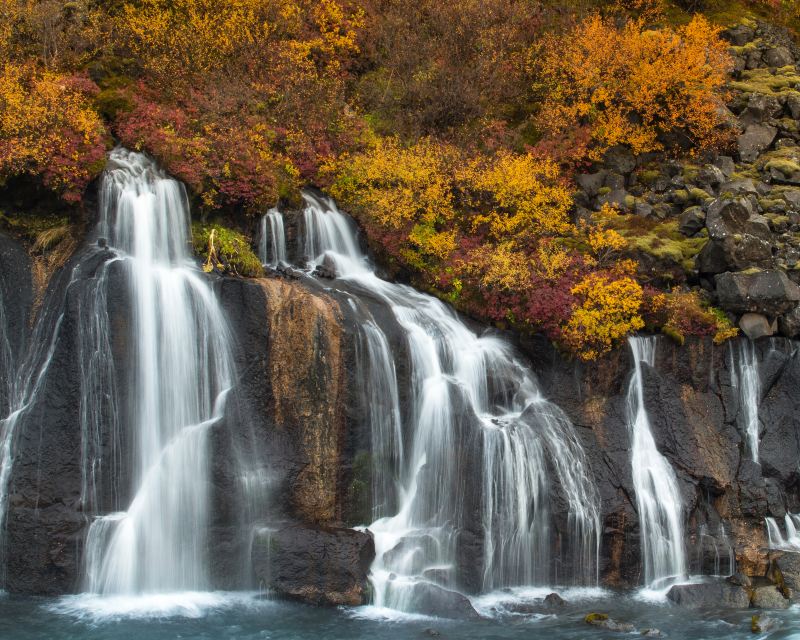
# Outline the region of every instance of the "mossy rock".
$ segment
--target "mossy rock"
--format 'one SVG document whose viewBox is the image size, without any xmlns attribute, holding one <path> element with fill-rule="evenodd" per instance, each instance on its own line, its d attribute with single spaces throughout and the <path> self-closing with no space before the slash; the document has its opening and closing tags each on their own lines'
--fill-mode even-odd
<svg viewBox="0 0 800 640">
<path fill-rule="evenodd" d="M 704 190 L 695 186 L 688 191 L 691 198 L 697 202 L 701 203 L 712 197 L 711 195 Z"/>
<path fill-rule="evenodd" d="M 259 277 L 264 275 L 263 267 L 259 258 L 255 255 L 247 238 L 239 232 L 218 224 L 203 224 L 195 221 L 192 225 L 193 244 L 195 253 L 202 258 L 208 267 L 213 268 L 225 273 L 247 277 Z M 209 260 L 209 254 L 213 246 L 216 256 L 216 260 Z"/>
<path fill-rule="evenodd" d="M 684 164 L 682 170 L 682 176 L 687 182 L 691 182 L 696 181 L 698 177 L 701 169 L 698 165 L 690 164 Z"/>
<path fill-rule="evenodd" d="M 689 202 L 690 194 L 688 190 L 684 189 L 679 189 L 674 192 L 673 197 L 673 201 L 678 204 L 684 205 Z"/>
<path fill-rule="evenodd" d="M 696 237 L 686 237 L 679 231 L 679 220 L 672 219 L 660 222 L 633 216 L 616 215 L 608 220 L 609 226 L 621 234 L 628 242 L 627 251 L 644 253 L 662 261 L 668 262 L 680 267 L 684 272 L 690 272 L 694 270 L 696 257 L 708 241 L 707 230 L 702 230 Z"/>
<path fill-rule="evenodd" d="M 642 184 L 646 186 L 651 186 L 658 180 L 661 175 L 661 171 L 654 169 L 647 169 L 637 172 L 637 180 Z"/>
<path fill-rule="evenodd" d="M 607 621 L 609 618 L 608 614 L 592 612 L 586 615 L 583 621 L 588 624 L 595 624 L 598 622 Z"/>
<path fill-rule="evenodd" d="M 788 66 L 774 71 L 769 69 L 755 69 L 742 72 L 742 76 L 740 80 L 730 83 L 731 88 L 746 93 L 773 94 L 793 92 L 800 81 L 800 76 L 794 66 Z"/>
</svg>

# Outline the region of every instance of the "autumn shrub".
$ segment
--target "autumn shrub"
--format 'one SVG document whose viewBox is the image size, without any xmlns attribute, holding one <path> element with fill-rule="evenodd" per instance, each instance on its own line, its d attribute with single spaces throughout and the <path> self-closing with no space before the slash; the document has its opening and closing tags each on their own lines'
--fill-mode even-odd
<svg viewBox="0 0 800 640">
<path fill-rule="evenodd" d="M 530 237 L 567 232 L 571 226 L 568 214 L 571 203 L 568 187 L 560 180 L 558 167 L 553 162 L 527 154 L 514 154 L 504 151 L 490 155 L 469 155 L 448 144 L 426 139 L 408 147 L 395 138 L 377 138 L 369 149 L 343 158 L 329 169 L 331 194 L 345 206 L 355 211 L 366 226 L 378 227 L 401 236 L 389 244 L 390 248 L 399 242 L 396 256 L 414 266 L 441 264 L 453 255 L 458 236 L 476 237 L 483 240 L 523 242 Z"/>
<path fill-rule="evenodd" d="M 316 2 L 308 0 L 238 0 L 222 3 L 205 0 L 147 0 L 124 4 L 115 20 L 119 37 L 118 52 L 137 61 L 131 71 L 139 80 L 114 93 L 130 106 L 115 112 L 115 131 L 125 145 L 148 149 L 172 173 L 186 182 L 199 194 L 205 207 L 236 206 L 250 213 L 274 205 L 279 198 L 296 200 L 299 182 L 313 180 L 320 165 L 340 152 L 354 147 L 361 133 L 361 123 L 345 105 L 345 68 L 358 50 L 354 31 L 361 24 L 360 10 L 347 10 L 335 0 Z"/>
<path fill-rule="evenodd" d="M 488 144 L 524 142 L 526 121 L 533 107 L 532 83 L 528 61 L 531 47 L 551 22 L 559 17 L 562 9 L 551 6 L 558 3 L 523 0 L 463 0 L 456 2 L 421 0 L 411 3 L 401 0 L 364 0 L 366 19 L 360 38 L 363 70 L 353 82 L 354 98 L 379 132 L 412 138 L 433 135 L 451 140 L 479 138 Z"/>
<path fill-rule="evenodd" d="M 644 322 L 640 314 L 643 300 L 642 288 L 633 278 L 627 277 L 611 280 L 601 275 L 592 274 L 572 288 L 571 293 L 579 298 L 579 303 L 572 313 L 564 330 L 564 340 L 583 360 L 592 360 L 607 352 L 626 336 L 644 327 Z"/>
<path fill-rule="evenodd" d="M 540 78 L 544 91 L 539 123 L 549 140 L 557 139 L 566 133 L 585 129 L 584 144 L 565 150 L 565 155 L 574 159 L 585 157 L 598 158 L 604 150 L 616 145 L 627 145 L 636 153 L 663 150 L 672 146 L 671 139 L 683 140 L 687 147 L 697 150 L 716 147 L 727 141 L 729 133 L 724 127 L 720 109 L 722 102 L 721 91 L 732 65 L 726 46 L 719 36 L 719 29 L 698 15 L 687 26 L 676 28 L 648 29 L 642 20 L 630 20 L 620 27 L 610 19 L 595 15 L 580 22 L 566 37 L 548 37 L 539 66 Z"/>
<path fill-rule="evenodd" d="M 376 138 L 369 150 L 348 156 L 328 168 L 331 192 L 341 204 L 351 210 L 362 223 L 373 246 L 415 275 L 417 282 L 475 316 L 526 331 L 540 331 L 579 357 L 589 360 L 611 349 L 626 335 L 644 325 L 639 315 L 641 289 L 630 276 L 635 267 L 620 254 L 625 241 L 615 230 L 600 226 L 577 229 L 570 220 L 571 192 L 554 162 L 526 153 L 502 151 L 491 154 L 464 151 L 429 138 L 412 145 L 403 145 L 397 138 Z"/>
<path fill-rule="evenodd" d="M 738 330 L 730 321 L 725 313 L 709 305 L 697 291 L 683 291 L 676 289 L 671 292 L 665 293 L 651 291 L 646 302 L 645 318 L 649 324 L 656 327 L 679 344 L 683 344 L 687 336 L 711 337 L 715 343 L 719 344 L 738 335 Z"/>
<path fill-rule="evenodd" d="M 69 201 L 79 201 L 89 181 L 100 172 L 104 165 L 108 138 L 104 124 L 92 107 L 91 97 L 98 89 L 86 76 L 75 74 L 68 75 L 37 68 L 31 64 L 20 65 L 7 63 L 0 74 L 0 179 L 23 174 L 40 176 L 45 185 Z"/>
</svg>

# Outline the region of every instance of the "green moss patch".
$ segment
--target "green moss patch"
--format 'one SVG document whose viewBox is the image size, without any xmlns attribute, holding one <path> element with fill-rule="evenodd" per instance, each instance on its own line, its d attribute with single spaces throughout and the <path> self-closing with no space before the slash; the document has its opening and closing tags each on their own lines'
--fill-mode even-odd
<svg viewBox="0 0 800 640">
<path fill-rule="evenodd" d="M 207 270 L 216 269 L 225 273 L 247 277 L 259 277 L 263 275 L 263 267 L 259 259 L 253 251 L 247 238 L 239 232 L 218 224 L 203 224 L 195 221 L 192 226 L 193 245 L 195 253 L 205 261 Z"/>
<path fill-rule="evenodd" d="M 794 66 L 788 66 L 776 70 L 764 69 L 755 69 L 742 72 L 741 79 L 730 84 L 733 89 L 747 93 L 775 94 L 793 92 L 800 81 L 800 76 Z"/>
<path fill-rule="evenodd" d="M 688 238 L 679 232 L 679 222 L 673 219 L 662 222 L 631 216 L 623 216 L 619 215 L 609 219 L 609 226 L 620 233 L 628 241 L 628 251 L 644 253 L 661 260 L 673 263 L 688 272 L 693 270 L 695 258 L 708 241 L 707 233 L 704 229 L 698 237 Z"/>
</svg>

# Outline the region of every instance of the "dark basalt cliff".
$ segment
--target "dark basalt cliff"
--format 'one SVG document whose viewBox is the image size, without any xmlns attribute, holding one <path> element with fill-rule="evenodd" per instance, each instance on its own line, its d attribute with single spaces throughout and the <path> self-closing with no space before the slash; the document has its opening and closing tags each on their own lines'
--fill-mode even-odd
<svg viewBox="0 0 800 640">
<path fill-rule="evenodd" d="M 215 586 L 223 589 L 262 584 L 287 597 L 320 604 L 359 604 L 368 598 L 367 572 L 375 550 L 369 533 L 347 527 L 369 523 L 370 430 L 359 377 L 357 317 L 340 294 L 332 294 L 312 279 L 276 276 L 258 280 L 213 277 L 213 284 L 228 318 L 239 379 L 224 420 L 214 427 L 211 441 L 213 465 L 211 556 Z M 677 471 L 686 508 L 686 539 L 693 572 L 712 572 L 716 552 L 728 543 L 713 538 L 722 525 L 735 551 L 738 568 L 751 575 L 766 575 L 769 565 L 764 518 L 800 510 L 800 395 L 800 360 L 795 343 L 783 338 L 756 342 L 761 367 L 761 465 L 751 462 L 739 425 L 739 397 L 732 385 L 732 348 L 699 340 L 680 347 L 662 338 L 655 368 L 645 368 L 645 401 L 658 447 Z M 55 594 L 80 590 L 82 546 L 90 523 L 81 499 L 86 481 L 81 464 L 86 435 L 80 430 L 82 302 L 111 254 L 97 247 L 85 247 L 52 278 L 35 338 L 32 334 L 30 265 L 25 250 L 8 237 L 0 237 L 0 268 L 3 272 L 3 304 L 15 347 L 36 339 L 43 342 L 39 362 L 49 357 L 40 388 L 16 430 L 5 540 L 6 588 L 14 593 Z M 641 583 L 638 525 L 631 474 L 625 397 L 633 363 L 625 348 L 590 366 L 565 360 L 543 340 L 510 337 L 527 357 L 547 397 L 563 408 L 575 424 L 588 456 L 602 501 L 600 582 L 617 587 Z M 99 504 L 108 510 L 115 499 L 125 505 L 128 471 L 121 455 L 112 469 L 113 434 L 102 432 L 95 441 L 108 454 L 109 468 L 99 476 Z M 111 287 L 107 305 L 112 327 L 111 344 L 118 378 L 133 355 L 126 339 L 127 304 L 123 286 Z M 465 409 L 463 427 L 461 493 L 468 519 L 480 497 L 479 476 L 470 472 L 470 461 L 480 454 L 474 433 L 478 428 Z M 468 576 L 483 562 L 479 522 L 466 522 L 459 560 L 463 588 L 475 591 L 477 580 Z M 396 352 L 401 390 L 406 378 L 402 337 L 376 303 L 374 311 Z M 564 544 L 566 508 L 554 499 L 555 546 Z M 246 502 L 241 486 L 254 482 L 266 488 Z M 236 462 L 246 459 L 256 477 L 241 477 Z M 24 368 L 18 361 L 1 371 L 3 377 L 18 375 Z M 701 525 L 711 536 L 700 536 Z"/>
</svg>

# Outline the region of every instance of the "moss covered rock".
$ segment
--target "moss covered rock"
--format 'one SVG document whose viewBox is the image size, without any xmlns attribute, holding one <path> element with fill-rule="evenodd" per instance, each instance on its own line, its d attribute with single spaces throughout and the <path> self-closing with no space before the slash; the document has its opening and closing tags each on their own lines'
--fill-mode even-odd
<svg viewBox="0 0 800 640">
<path fill-rule="evenodd" d="M 203 224 L 195 221 L 192 226 L 193 243 L 195 253 L 205 261 L 204 269 L 208 271 L 215 269 L 225 273 L 247 277 L 259 277 L 263 275 L 263 267 L 260 260 L 254 253 L 248 240 L 242 233 L 218 224 Z"/>
</svg>

